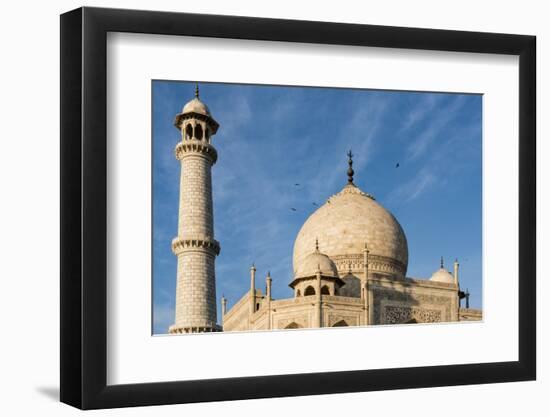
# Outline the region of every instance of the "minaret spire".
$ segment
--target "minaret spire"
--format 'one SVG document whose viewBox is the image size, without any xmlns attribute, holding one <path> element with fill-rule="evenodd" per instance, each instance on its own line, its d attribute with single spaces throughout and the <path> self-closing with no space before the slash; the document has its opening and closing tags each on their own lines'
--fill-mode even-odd
<svg viewBox="0 0 550 417">
<path fill-rule="evenodd" d="M 353 184 L 353 180 L 354 172 L 352 165 L 353 165 L 353 159 L 352 161 L 353 155 L 351 150 L 351 148 L 347 154 L 348 158 L 348 166 L 349 166 L 347 171 L 348 179 L 348 184 Z"/>
<path fill-rule="evenodd" d="M 195 83 L 195 97 L 198 98 L 199 98 L 199 87 L 198 83 Z"/>
<path fill-rule="evenodd" d="M 441 256 L 440 263 L 440 268 L 443 269 L 444 267 L 444 263 L 443 256 Z"/>
</svg>

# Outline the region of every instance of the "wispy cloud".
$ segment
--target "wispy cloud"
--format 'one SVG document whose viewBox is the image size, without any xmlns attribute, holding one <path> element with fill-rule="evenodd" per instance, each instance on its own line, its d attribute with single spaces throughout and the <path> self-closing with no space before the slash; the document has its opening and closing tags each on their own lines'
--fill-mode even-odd
<svg viewBox="0 0 550 417">
<path fill-rule="evenodd" d="M 430 111 L 432 117 L 422 130 L 418 133 L 408 147 L 408 159 L 416 159 L 423 155 L 430 147 L 434 141 L 441 138 L 441 136 L 446 130 L 447 125 L 456 118 L 460 109 L 466 101 L 464 96 L 456 96 L 449 105 L 438 107 L 437 112 Z M 418 116 L 412 118 L 418 120 Z M 425 114 L 420 117 L 425 117 Z"/>
<path fill-rule="evenodd" d="M 353 149 L 357 184 L 369 182 L 364 191 L 371 192 L 392 210 L 407 206 L 406 213 L 414 213 L 423 218 L 430 215 L 425 206 L 437 191 L 445 199 L 447 182 L 454 175 L 454 181 L 463 182 L 462 176 L 470 175 L 470 165 L 479 163 L 479 121 L 463 120 L 466 105 L 455 95 L 364 91 L 356 90 L 261 87 L 219 84 L 201 87 L 201 95 L 220 124 L 220 129 L 213 141 L 220 157 L 212 170 L 213 183 L 215 234 L 221 245 L 221 252 L 216 261 L 217 295 L 225 294 L 230 306 L 245 293 L 249 286 L 248 268 L 253 261 L 258 269 L 258 287 L 262 286 L 262 278 L 269 269 L 273 278 L 273 293 L 276 298 L 288 297 L 291 293 L 287 285 L 291 278 L 293 242 L 300 228 L 311 213 L 346 183 L 347 151 Z M 177 231 L 177 219 L 180 167 L 173 154 L 177 133 L 171 124 L 174 115 L 193 91 L 193 85 L 180 87 L 180 83 L 171 83 L 171 87 L 163 91 L 161 111 L 156 116 L 154 190 L 154 221 L 155 327 L 164 332 L 173 319 L 176 259 L 170 250 L 170 241 Z M 402 167 L 396 169 L 398 160 Z"/>
<path fill-rule="evenodd" d="M 313 196 L 327 196 L 327 190 L 334 189 L 345 183 L 345 175 L 347 167 L 347 151 L 351 149 L 354 155 L 354 168 L 356 172 L 362 172 L 376 154 L 376 147 L 380 139 L 379 134 L 389 111 L 391 101 L 381 93 L 361 97 L 353 102 L 352 110 L 343 121 L 339 123 L 335 136 L 330 139 L 329 149 L 328 153 L 326 147 L 320 148 L 322 154 L 321 163 L 334 166 L 335 156 L 337 161 L 341 161 L 338 166 L 326 171 L 323 176 L 314 176 L 308 184 Z"/>
<path fill-rule="evenodd" d="M 424 167 L 410 180 L 399 186 L 388 196 L 391 201 L 410 202 L 421 196 L 424 193 L 430 190 L 437 182 L 437 177 L 431 168 Z"/>
<path fill-rule="evenodd" d="M 435 108 L 443 99 L 444 95 L 434 94 L 425 94 L 416 100 L 415 104 L 402 119 L 402 123 L 400 127 L 400 132 L 403 133 L 407 131 L 419 123 L 429 118 Z"/>
</svg>

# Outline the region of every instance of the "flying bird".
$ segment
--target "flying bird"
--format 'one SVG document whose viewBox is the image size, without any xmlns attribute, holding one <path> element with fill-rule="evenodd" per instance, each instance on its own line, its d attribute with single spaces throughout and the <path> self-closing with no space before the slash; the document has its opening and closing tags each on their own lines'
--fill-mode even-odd
<svg viewBox="0 0 550 417">
<path fill-rule="evenodd" d="M 300 184 L 298 183 L 293 184 L 296 186 L 300 186 Z"/>
<path fill-rule="evenodd" d="M 398 162 L 395 167 L 396 168 L 398 168 L 400 165 Z"/>
<path fill-rule="evenodd" d="M 293 211 L 297 211 L 295 207 L 294 209 L 292 206 L 291 210 Z"/>
<path fill-rule="evenodd" d="M 314 206 L 318 206 L 318 204 L 314 202 L 312 203 Z"/>
</svg>

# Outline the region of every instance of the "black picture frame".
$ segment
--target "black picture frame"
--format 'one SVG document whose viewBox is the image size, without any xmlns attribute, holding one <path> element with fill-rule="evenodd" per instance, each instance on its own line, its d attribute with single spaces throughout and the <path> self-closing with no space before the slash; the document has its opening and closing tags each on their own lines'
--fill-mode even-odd
<svg viewBox="0 0 550 417">
<path fill-rule="evenodd" d="M 321 394 L 535 380 L 536 376 L 536 80 L 536 40 L 533 36 L 303 21 L 84 7 L 61 15 L 61 304 L 60 312 L 61 326 L 61 401 L 82 409 L 91 409 Z M 106 100 L 107 94 L 106 49 L 108 32 L 120 32 L 328 44 L 516 55 L 519 59 L 519 324 L 519 361 L 505 362 L 265 376 L 107 386 L 107 304 L 107 121 Z"/>
</svg>

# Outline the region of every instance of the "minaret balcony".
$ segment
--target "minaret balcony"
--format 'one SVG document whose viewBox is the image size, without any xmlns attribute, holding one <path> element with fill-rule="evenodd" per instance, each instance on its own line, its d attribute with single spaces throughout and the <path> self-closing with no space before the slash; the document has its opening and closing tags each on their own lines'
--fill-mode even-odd
<svg viewBox="0 0 550 417">
<path fill-rule="evenodd" d="M 215 148 L 210 144 L 202 140 L 190 139 L 192 140 L 185 140 L 180 142 L 176 145 L 175 152 L 176 158 L 180 160 L 184 159 L 186 155 L 195 154 L 199 153 L 205 156 L 210 159 L 213 166 L 217 160 L 217 152 Z"/>
<path fill-rule="evenodd" d="M 177 255 L 186 251 L 200 249 L 204 249 L 212 251 L 217 255 L 220 253 L 220 245 L 218 241 L 209 237 L 201 237 L 185 238 L 177 237 L 172 240 L 172 250 L 175 255 Z"/>
</svg>

